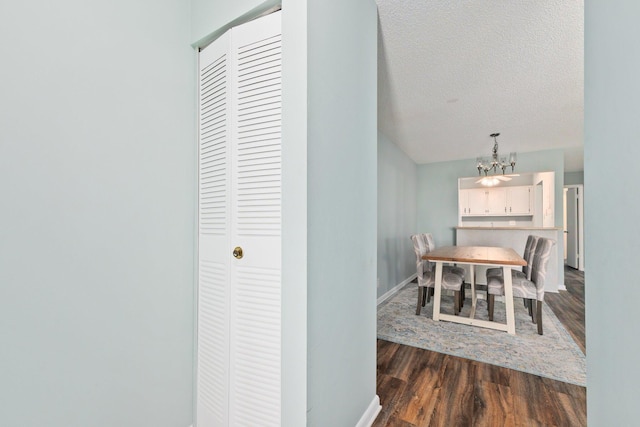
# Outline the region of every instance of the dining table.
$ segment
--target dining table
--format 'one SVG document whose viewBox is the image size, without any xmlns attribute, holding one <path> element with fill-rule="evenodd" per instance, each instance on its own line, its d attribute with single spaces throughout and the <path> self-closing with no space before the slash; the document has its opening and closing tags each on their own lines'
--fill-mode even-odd
<svg viewBox="0 0 640 427">
<path fill-rule="evenodd" d="M 481 246 L 443 246 L 435 249 L 425 254 L 422 258 L 431 262 L 436 262 L 433 316 L 434 321 L 442 320 L 493 329 L 504 331 L 510 334 L 515 334 L 515 319 L 511 268 L 527 265 L 526 261 L 512 248 Z M 475 265 L 503 267 L 505 305 L 506 313 L 506 324 L 474 318 L 477 305 L 477 296 L 475 286 Z M 440 312 L 442 288 L 442 272 L 444 263 L 460 265 L 470 265 L 469 269 L 472 300 L 472 305 L 469 317 L 451 315 Z"/>
</svg>

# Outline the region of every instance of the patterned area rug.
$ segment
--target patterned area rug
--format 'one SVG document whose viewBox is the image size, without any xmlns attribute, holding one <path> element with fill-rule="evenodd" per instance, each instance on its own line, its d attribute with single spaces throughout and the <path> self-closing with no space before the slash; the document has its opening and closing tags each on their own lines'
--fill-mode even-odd
<svg viewBox="0 0 640 427">
<path fill-rule="evenodd" d="M 519 297 L 514 300 L 516 319 L 516 336 L 504 332 L 444 321 L 436 322 L 432 320 L 433 300 L 423 308 L 420 315 L 416 317 L 417 287 L 416 283 L 409 283 L 390 299 L 378 306 L 377 325 L 379 339 L 438 352 L 500 366 L 586 387 L 586 360 L 585 356 L 551 310 L 544 303 L 543 308 L 543 336 L 538 335 L 536 325 L 532 323 L 527 310 Z M 494 321 L 506 323 L 504 302 L 496 300 L 494 315 Z M 453 314 L 453 296 L 442 294 L 441 312 Z M 478 300 L 475 318 L 488 320 L 486 300 Z M 467 292 L 465 303 L 461 315 L 468 317 L 471 304 L 470 292 Z"/>
</svg>

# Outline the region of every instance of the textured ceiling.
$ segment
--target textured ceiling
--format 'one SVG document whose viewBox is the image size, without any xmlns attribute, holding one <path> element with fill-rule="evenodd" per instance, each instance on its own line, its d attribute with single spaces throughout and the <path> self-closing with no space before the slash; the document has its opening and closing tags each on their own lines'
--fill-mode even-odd
<svg viewBox="0 0 640 427">
<path fill-rule="evenodd" d="M 491 133 L 500 132 L 499 143 L 500 153 L 536 151 L 563 147 L 569 153 L 580 154 L 583 143 L 583 90 L 584 82 L 583 15 L 584 5 L 582 0 L 526 0 L 518 1 L 496 0 L 376 0 L 379 11 L 378 71 L 378 129 L 419 164 L 489 155 L 493 144 Z M 582 162 L 573 159 L 566 170 L 582 170 Z"/>
</svg>

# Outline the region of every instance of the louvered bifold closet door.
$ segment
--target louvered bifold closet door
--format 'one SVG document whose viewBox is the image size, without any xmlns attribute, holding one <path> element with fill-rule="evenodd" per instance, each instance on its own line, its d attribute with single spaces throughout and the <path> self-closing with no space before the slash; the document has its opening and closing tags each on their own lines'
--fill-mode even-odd
<svg viewBox="0 0 640 427">
<path fill-rule="evenodd" d="M 232 306 L 231 375 L 230 416 L 234 426 L 281 426 L 281 170 L 281 93 L 282 69 L 280 12 L 277 12 L 236 28 L 232 31 L 232 67 L 234 75 L 232 133 L 233 137 L 232 156 L 232 215 L 234 223 L 232 230 L 233 245 L 242 247 L 245 252 L 242 259 L 232 261 Z"/>
<path fill-rule="evenodd" d="M 281 60 L 280 13 L 276 12 L 233 29 L 200 52 L 199 173 L 199 253 L 197 338 L 196 427 L 231 426 L 281 426 Z M 243 257 L 232 256 L 235 247 L 242 247 Z"/>
<path fill-rule="evenodd" d="M 201 427 L 229 425 L 229 377 L 230 317 L 231 297 L 230 293 L 231 229 L 231 178 L 230 121 L 231 115 L 229 81 L 229 34 L 225 35 L 200 52 L 199 97 L 199 246 L 197 321 L 196 426 Z"/>
</svg>

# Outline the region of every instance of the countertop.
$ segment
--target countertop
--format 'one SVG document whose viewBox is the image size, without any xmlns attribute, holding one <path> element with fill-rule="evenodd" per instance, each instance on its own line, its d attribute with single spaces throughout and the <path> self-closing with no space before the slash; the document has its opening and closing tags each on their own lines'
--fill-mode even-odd
<svg viewBox="0 0 640 427">
<path fill-rule="evenodd" d="M 557 230 L 562 230 L 562 227 L 541 227 L 521 226 L 493 227 L 471 226 L 456 226 L 455 228 L 459 230 L 547 230 L 551 231 L 554 230 L 559 231 Z"/>
</svg>

